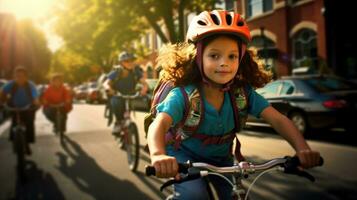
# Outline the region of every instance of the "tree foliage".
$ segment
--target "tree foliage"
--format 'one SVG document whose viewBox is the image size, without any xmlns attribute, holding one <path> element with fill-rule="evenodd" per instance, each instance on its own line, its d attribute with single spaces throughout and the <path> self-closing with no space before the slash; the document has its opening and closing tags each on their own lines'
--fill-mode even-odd
<svg viewBox="0 0 357 200">
<path fill-rule="evenodd" d="M 64 47 L 54 53 L 51 64 L 51 69 L 49 73 L 49 76 L 50 74 L 59 72 L 64 74 L 65 76 L 65 81 L 73 84 L 73 83 L 77 84 L 88 80 L 88 78 L 98 73 L 97 69 L 93 71 L 93 67 L 98 67 L 95 65 L 91 64 L 91 61 L 90 61 L 81 55 L 71 50 Z"/>
<path fill-rule="evenodd" d="M 32 79 L 37 82 L 43 82 L 48 71 L 50 66 L 51 56 L 51 52 L 47 46 L 47 41 L 45 37 L 44 33 L 34 26 L 33 22 L 29 20 L 23 20 L 16 23 L 17 24 L 15 42 L 14 62 L 18 65 L 22 65 L 28 69 L 30 73 Z"/>
<path fill-rule="evenodd" d="M 184 17 L 187 12 L 197 12 L 214 7 L 215 0 L 64 0 L 62 5 L 58 6 L 56 11 L 57 17 L 56 31 L 63 39 L 65 43 L 65 48 L 61 51 L 70 51 L 67 55 L 77 55 L 85 59 L 88 64 L 99 66 L 107 72 L 115 62 L 119 51 L 126 50 L 136 51 L 140 55 L 146 52 L 141 45 L 133 45 L 133 41 L 138 40 L 146 30 L 150 28 L 154 29 L 163 42 L 175 42 L 184 40 L 186 18 Z M 69 69 L 71 68 L 67 66 L 62 66 Z"/>
</svg>

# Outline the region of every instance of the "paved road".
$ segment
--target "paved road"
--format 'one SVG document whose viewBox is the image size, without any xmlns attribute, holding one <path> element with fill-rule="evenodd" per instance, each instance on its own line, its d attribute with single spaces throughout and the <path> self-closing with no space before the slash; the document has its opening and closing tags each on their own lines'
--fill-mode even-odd
<svg viewBox="0 0 357 200">
<path fill-rule="evenodd" d="M 144 166 L 149 160 L 146 153 L 142 152 L 138 174 L 131 173 L 128 169 L 124 152 L 120 150 L 110 133 L 110 128 L 106 126 L 106 122 L 103 118 L 103 106 L 97 105 L 76 104 L 69 117 L 68 130 L 65 145 L 61 146 L 58 138 L 51 133 L 51 126 L 45 119 L 41 112 L 37 113 L 36 123 L 37 133 L 37 143 L 32 147 L 33 155 L 29 158 L 27 170 L 29 181 L 26 185 L 22 186 L 16 182 L 16 175 L 14 170 L 15 160 L 9 143 L 6 139 L 8 135 L 8 123 L 3 124 L 0 128 L 0 199 L 12 199 L 16 197 L 26 199 L 162 199 L 167 191 L 163 195 L 158 189 L 163 180 L 147 177 L 143 173 Z M 315 183 L 293 176 L 287 176 L 274 171 L 264 176 L 256 184 L 252 191 L 251 199 L 307 199 L 357 199 L 357 178 L 356 167 L 357 147 L 351 146 L 315 141 L 308 141 L 312 147 L 320 150 L 325 159 L 325 164 L 322 168 L 309 170 L 317 179 Z M 243 146 L 242 150 L 249 160 L 258 161 L 263 161 L 270 158 L 293 154 L 292 148 L 277 135 L 251 131 L 245 131 L 239 135 Z M 142 146 L 145 142 L 142 130 L 143 113 L 136 113 L 135 118 L 139 125 Z M 250 183 L 253 177 L 252 175 L 244 184 Z"/>
</svg>

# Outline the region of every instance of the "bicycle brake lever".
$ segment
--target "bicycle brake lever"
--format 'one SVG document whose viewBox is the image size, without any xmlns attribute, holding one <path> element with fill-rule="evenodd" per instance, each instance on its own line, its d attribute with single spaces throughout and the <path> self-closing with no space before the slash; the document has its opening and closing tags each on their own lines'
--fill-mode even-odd
<svg viewBox="0 0 357 200">
<path fill-rule="evenodd" d="M 315 177 L 313 176 L 309 173 L 305 171 L 301 170 L 300 170 L 297 168 L 292 169 L 286 168 L 285 168 L 284 172 L 288 174 L 292 174 L 302 177 L 306 178 L 312 182 L 315 182 Z"/>
<path fill-rule="evenodd" d="M 160 188 L 161 193 L 163 190 L 164 189 L 167 187 L 176 183 L 178 183 L 178 180 L 174 179 L 170 179 L 170 180 L 162 184 L 162 186 Z"/>
<path fill-rule="evenodd" d="M 184 176 L 181 176 L 179 180 L 173 179 L 171 179 L 166 182 L 160 187 L 160 191 L 163 191 L 163 189 L 169 186 L 177 183 L 178 184 L 188 181 L 196 179 L 201 177 L 201 174 L 198 172 L 193 172 L 195 173 L 190 173 Z"/>
</svg>

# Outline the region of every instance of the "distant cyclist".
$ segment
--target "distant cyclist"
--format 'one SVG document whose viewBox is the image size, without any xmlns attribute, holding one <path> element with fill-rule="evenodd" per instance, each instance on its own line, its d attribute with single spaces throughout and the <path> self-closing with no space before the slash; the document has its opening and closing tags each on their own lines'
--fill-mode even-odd
<svg viewBox="0 0 357 200">
<path fill-rule="evenodd" d="M 66 127 L 67 115 L 72 109 L 72 102 L 71 93 L 69 89 L 64 85 L 63 80 L 63 74 L 59 73 L 55 73 L 57 74 L 52 75 L 49 86 L 46 88 L 41 99 L 44 106 L 43 111 L 47 119 L 51 121 L 54 125 L 53 130 L 56 134 L 56 130 L 61 127 L 57 127 L 56 128 L 55 118 L 56 112 L 56 108 L 50 106 L 53 105 L 58 105 L 63 103 L 63 109 L 61 110 L 64 117 L 64 121 L 62 129 L 64 131 L 66 131 Z"/>
<path fill-rule="evenodd" d="M 14 71 L 14 79 L 5 84 L 0 90 L 0 103 L 7 102 L 11 106 L 18 108 L 24 107 L 31 104 L 37 108 L 40 104 L 38 98 L 38 93 L 34 83 L 28 80 L 28 74 L 27 69 L 21 66 L 17 66 Z M 36 109 L 29 109 L 28 111 L 20 112 L 20 117 L 26 127 L 26 154 L 30 155 L 31 151 L 29 143 L 35 143 L 35 127 L 34 122 Z M 12 115 L 12 121 L 10 135 L 10 140 L 14 139 L 13 138 L 13 129 L 17 124 L 16 115 Z"/>
<path fill-rule="evenodd" d="M 142 70 L 138 67 L 134 65 L 135 56 L 131 53 L 125 51 L 120 53 L 118 59 L 119 65 L 114 68 L 108 75 L 109 94 L 113 94 L 118 91 L 119 92 L 126 95 L 135 93 L 135 89 L 136 85 L 140 82 L 143 86 L 140 93 L 141 95 L 145 95 L 147 91 L 148 87 L 147 83 L 143 77 Z M 115 116 L 116 122 L 113 131 L 114 134 L 119 132 L 120 128 L 120 122 L 123 118 L 123 115 L 125 107 L 124 100 L 118 97 L 110 97 L 110 103 L 111 109 Z"/>
</svg>

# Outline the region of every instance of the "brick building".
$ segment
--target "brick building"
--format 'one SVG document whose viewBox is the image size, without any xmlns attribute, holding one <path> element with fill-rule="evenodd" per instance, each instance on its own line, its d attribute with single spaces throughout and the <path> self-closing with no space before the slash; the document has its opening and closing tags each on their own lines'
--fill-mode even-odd
<svg viewBox="0 0 357 200">
<path fill-rule="evenodd" d="M 263 58 L 265 62 L 275 70 L 277 77 L 284 75 L 290 74 L 292 69 L 299 67 L 308 67 L 313 71 L 322 72 L 333 72 L 341 76 L 352 79 L 357 77 L 356 44 L 356 38 L 351 36 L 356 35 L 356 31 L 345 31 L 341 22 L 346 21 L 352 12 L 353 7 L 351 2 L 338 3 L 333 0 L 237 0 L 237 11 L 244 15 L 251 30 L 253 41 L 251 45 L 258 49 L 259 54 Z"/>
<path fill-rule="evenodd" d="M 253 38 L 250 48 L 257 50 L 258 54 L 267 67 L 272 69 L 275 73 L 276 78 L 290 74 L 294 68 L 307 67 L 312 71 L 319 72 L 333 72 L 340 76 L 352 79 L 357 79 L 357 41 L 356 37 L 357 33 L 356 29 L 348 28 L 344 27 L 344 23 L 354 11 L 351 1 L 347 1 L 343 4 L 333 0 L 225 0 L 221 0 L 217 7 L 229 10 L 235 10 L 244 16 L 251 30 L 251 34 Z M 140 64 L 145 68 L 155 66 L 155 60 L 158 49 L 162 46 L 162 42 L 152 29 L 151 29 L 141 42 L 151 49 L 151 53 Z M 187 25 L 190 21 L 191 14 L 187 10 Z"/>
</svg>

